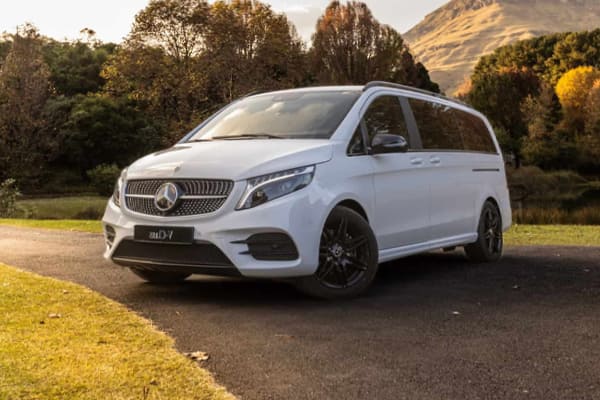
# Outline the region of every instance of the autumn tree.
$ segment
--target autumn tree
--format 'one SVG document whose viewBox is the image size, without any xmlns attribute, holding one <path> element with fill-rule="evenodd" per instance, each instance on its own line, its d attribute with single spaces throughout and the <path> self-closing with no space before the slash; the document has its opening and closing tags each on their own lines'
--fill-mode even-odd
<svg viewBox="0 0 600 400">
<path fill-rule="evenodd" d="M 600 70 L 590 66 L 585 66 L 570 70 L 561 77 L 556 86 L 556 92 L 565 111 L 565 116 L 573 126 L 575 135 L 583 132 L 586 116 L 586 107 L 588 103 L 588 98 L 590 94 L 590 90 L 593 86 L 595 81 L 600 80 Z"/>
<path fill-rule="evenodd" d="M 163 144 L 172 144 L 182 132 L 191 127 L 194 114 L 207 106 L 205 97 L 206 87 L 205 67 L 200 57 L 205 48 L 205 36 L 209 11 L 209 4 L 203 0 L 152 0 L 148 6 L 137 15 L 131 32 L 123 45 L 109 61 L 101 75 L 107 80 L 105 91 L 115 97 L 126 97 L 133 100 L 153 118 L 162 125 L 167 133 Z"/>
<path fill-rule="evenodd" d="M 347 2 L 345 5 L 338 1 L 332 1 L 318 21 L 316 27 L 316 32 L 312 38 L 312 49 L 310 55 L 313 74 L 320 84 L 364 84 L 373 80 L 383 80 L 410 85 L 438 92 L 440 88 L 430 80 L 428 72 L 421 63 L 416 63 L 407 46 L 399 33 L 389 26 L 380 24 L 374 17 L 366 4 L 354 1 Z"/>
<path fill-rule="evenodd" d="M 577 159 L 575 155 L 576 150 L 574 137 L 565 129 L 560 102 L 552 86 L 542 83 L 539 96 L 528 96 L 523 103 L 522 110 L 528 129 L 528 134 L 523 141 L 522 153 L 527 162 L 545 169 L 551 169 L 571 167 L 577 168 Z"/>
<path fill-rule="evenodd" d="M 487 115 L 494 126 L 500 128 L 499 140 L 504 151 L 513 154 L 516 166 L 519 167 L 521 163 L 521 150 L 523 138 L 527 136 L 528 132 L 527 122 L 521 104 L 530 96 L 537 96 L 539 91 L 540 83 L 535 73 L 527 69 L 503 68 L 483 74 L 474 75 L 471 90 L 467 96 L 467 101 L 477 109 Z"/>
<path fill-rule="evenodd" d="M 55 147 L 58 143 L 45 133 L 44 107 L 52 92 L 49 69 L 43 58 L 42 49 L 42 41 L 37 30 L 32 25 L 25 25 L 18 28 L 17 32 L 12 37 L 12 45 L 0 70 L 0 179 L 10 177 L 18 179 L 34 179 L 39 173 Z"/>
<path fill-rule="evenodd" d="M 218 103 L 228 102 L 244 94 L 258 89 L 267 90 L 293 87 L 301 84 L 305 76 L 305 62 L 302 42 L 298 36 L 294 27 L 284 14 L 277 14 L 267 5 L 258 1 L 234 0 L 232 1 L 216 1 L 211 8 L 208 29 L 205 42 L 207 47 L 205 55 L 211 82 L 212 95 L 217 95 L 212 100 Z"/>
<path fill-rule="evenodd" d="M 218 1 L 211 5 L 203 0 L 153 0 L 136 18 L 133 28 L 124 45 L 108 63 L 102 74 L 107 79 L 106 92 L 116 97 L 125 96 L 133 100 L 154 119 L 162 123 L 165 133 L 164 144 L 170 144 L 217 108 L 239 96 L 258 89 L 274 89 L 296 86 L 304 76 L 302 44 L 292 25 L 284 15 L 275 13 L 270 7 L 258 1 L 244 0 Z"/>
</svg>

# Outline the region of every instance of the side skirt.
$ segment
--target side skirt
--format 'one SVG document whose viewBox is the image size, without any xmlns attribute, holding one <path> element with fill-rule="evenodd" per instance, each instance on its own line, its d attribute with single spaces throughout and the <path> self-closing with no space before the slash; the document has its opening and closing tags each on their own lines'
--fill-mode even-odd
<svg viewBox="0 0 600 400">
<path fill-rule="evenodd" d="M 416 244 L 394 248 L 381 250 L 379 252 L 379 263 L 384 262 L 436 249 L 445 248 L 467 244 L 475 242 L 478 237 L 477 233 L 473 233 L 471 234 L 459 235 L 448 238 Z"/>
</svg>

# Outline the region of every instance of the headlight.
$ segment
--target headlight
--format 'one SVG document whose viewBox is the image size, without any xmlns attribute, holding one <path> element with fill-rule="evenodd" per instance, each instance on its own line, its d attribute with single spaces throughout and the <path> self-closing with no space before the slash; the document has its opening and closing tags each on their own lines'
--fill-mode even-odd
<svg viewBox="0 0 600 400">
<path fill-rule="evenodd" d="M 120 195 L 125 174 L 127 170 L 127 168 L 125 168 L 121 173 L 120 177 L 117 180 L 114 187 L 112 198 L 113 202 L 119 207 L 120 207 Z"/>
<path fill-rule="evenodd" d="M 120 207 L 120 196 L 122 184 L 122 178 L 121 180 L 120 176 L 115 184 L 112 197 L 113 202 L 119 207 Z"/>
<path fill-rule="evenodd" d="M 313 178 L 315 170 L 315 166 L 303 167 L 262 176 L 254 178 L 248 180 L 245 192 L 237 206 L 237 210 L 249 209 L 294 192 L 299 190 L 309 185 Z"/>
</svg>

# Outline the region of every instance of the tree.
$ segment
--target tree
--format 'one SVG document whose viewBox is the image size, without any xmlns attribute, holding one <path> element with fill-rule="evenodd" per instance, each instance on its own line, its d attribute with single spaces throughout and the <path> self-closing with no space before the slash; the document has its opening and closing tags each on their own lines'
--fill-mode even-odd
<svg viewBox="0 0 600 400">
<path fill-rule="evenodd" d="M 210 7 L 207 2 L 199 0 L 153 0 L 136 18 L 134 26 L 124 45 L 109 61 L 101 75 L 106 79 L 105 92 L 117 97 L 126 96 L 132 100 L 154 120 L 161 124 L 164 132 L 163 144 L 171 144 L 200 121 L 225 103 L 251 91 L 259 89 L 269 90 L 294 86 L 302 80 L 304 75 L 302 45 L 293 28 L 285 16 L 274 13 L 269 6 L 255 0 L 235 0 L 228 2 L 218 1 Z"/>
<path fill-rule="evenodd" d="M 58 42 L 50 39 L 44 46 L 44 58 L 50 69 L 51 74 L 50 78 L 58 95 L 73 96 L 77 94 L 86 94 L 100 91 L 104 84 L 104 80 L 100 75 L 103 65 L 107 60 L 110 54 L 114 52 L 116 45 L 110 43 L 106 45 L 95 41 L 93 45 L 80 41 L 72 42 Z"/>
<path fill-rule="evenodd" d="M 522 139 L 528 135 L 527 123 L 521 105 L 530 96 L 537 96 L 540 88 L 540 83 L 535 73 L 529 69 L 503 68 L 496 71 L 474 75 L 471 90 L 467 96 L 468 102 L 488 117 L 495 126 L 500 128 L 506 135 L 498 135 L 504 151 L 512 153 L 517 167 L 521 165 L 521 155 Z"/>
<path fill-rule="evenodd" d="M 136 16 L 132 30 L 124 44 L 108 62 L 101 74 L 106 81 L 105 91 L 115 97 L 126 97 L 136 102 L 165 132 L 162 144 L 171 145 L 184 132 L 193 126 L 196 114 L 202 109 L 210 107 L 206 101 L 206 85 L 205 66 L 199 56 L 205 50 L 205 35 L 209 10 L 208 2 L 201 0 L 154 0 Z"/>
<path fill-rule="evenodd" d="M 600 80 L 600 70 L 590 66 L 576 68 L 569 71 L 561 77 L 556 86 L 556 92 L 564 109 L 566 118 L 572 123 L 575 133 L 582 133 L 584 127 L 586 115 L 586 108 L 591 89 L 595 81 Z"/>
<path fill-rule="evenodd" d="M 581 168 L 597 174 L 600 172 L 600 84 L 600 80 L 596 80 L 593 85 L 589 93 L 586 106 L 586 115 L 584 123 L 584 133 L 577 136 L 577 149 Z"/>
<path fill-rule="evenodd" d="M 552 169 L 569 167 L 577 168 L 577 161 L 574 137 L 565 128 L 562 118 L 562 109 L 558 98 L 552 86 L 547 84 L 542 84 L 539 96 L 530 96 L 523 102 L 522 110 L 529 132 L 523 143 L 522 152 L 525 159 L 528 163 L 546 169 Z"/>
<path fill-rule="evenodd" d="M 25 25 L 18 28 L 16 34 L 12 36 L 12 46 L 0 71 L 0 180 L 4 177 L 12 177 L 18 179 L 35 179 L 49 158 L 53 138 L 44 133 L 45 123 L 43 113 L 46 102 L 52 93 L 52 89 L 49 78 L 50 72 L 42 56 L 42 42 L 38 31 L 32 25 Z"/>
<path fill-rule="evenodd" d="M 227 2 L 216 1 L 211 8 L 206 39 L 206 63 L 209 67 L 210 79 L 210 86 L 213 92 L 210 96 L 212 101 L 222 104 L 256 89 L 267 90 L 287 88 L 299 85 L 305 78 L 305 63 L 302 43 L 294 27 L 284 14 L 276 14 L 269 6 L 258 1 L 235 0 Z"/>
<path fill-rule="evenodd" d="M 62 134 L 64 138 L 63 157 L 72 165 L 77 168 L 84 178 L 87 171 L 99 165 L 116 163 L 122 167 L 128 164 L 140 156 L 156 149 L 159 143 L 158 131 L 125 99 L 116 99 L 98 95 L 78 95 L 75 99 L 67 121 L 62 128 Z"/>
<path fill-rule="evenodd" d="M 373 80 L 383 80 L 411 85 L 438 92 L 440 88 L 430 80 L 428 72 L 422 64 L 416 63 L 400 34 L 389 26 L 380 24 L 374 17 L 365 3 L 351 1 L 343 5 L 338 1 L 332 1 L 326 9 L 324 15 L 318 20 L 315 33 L 312 38 L 311 62 L 313 73 L 318 83 L 327 84 L 363 84 Z"/>
</svg>

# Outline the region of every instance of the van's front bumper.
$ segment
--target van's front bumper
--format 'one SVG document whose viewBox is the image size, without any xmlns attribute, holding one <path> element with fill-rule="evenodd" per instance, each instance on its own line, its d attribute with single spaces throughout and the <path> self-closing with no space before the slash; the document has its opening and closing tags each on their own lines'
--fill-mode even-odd
<svg viewBox="0 0 600 400">
<path fill-rule="evenodd" d="M 270 278 L 286 278 L 312 275 L 317 270 L 320 235 L 328 211 L 316 182 L 301 190 L 251 209 L 236 211 L 235 207 L 245 187 L 245 183 L 239 182 L 221 209 L 213 213 L 188 217 L 153 217 L 130 212 L 122 204 L 120 208 L 110 199 L 103 218 L 107 246 L 104 257 L 122 266 L 135 266 L 166 271 L 231 275 L 234 271 L 245 277 Z M 193 227 L 195 245 L 184 245 L 134 242 L 134 229 L 135 225 L 174 227 Z M 274 244 L 272 255 L 275 260 L 257 257 L 249 251 L 248 238 L 283 238 L 287 235 L 297 251 L 293 260 L 289 253 L 284 257 L 277 257 L 278 243 Z M 200 255 L 198 264 L 193 263 L 194 255 Z M 180 262 L 185 253 L 186 262 Z M 263 243 L 263 253 L 266 248 Z"/>
</svg>

